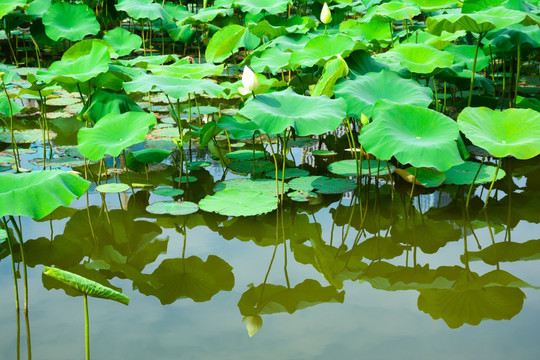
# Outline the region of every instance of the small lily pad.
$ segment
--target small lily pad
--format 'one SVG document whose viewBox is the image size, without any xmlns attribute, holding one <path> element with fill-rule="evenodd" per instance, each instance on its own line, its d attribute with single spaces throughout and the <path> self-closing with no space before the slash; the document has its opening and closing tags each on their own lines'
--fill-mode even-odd
<svg viewBox="0 0 540 360">
<path fill-rule="evenodd" d="M 286 168 L 285 171 L 285 180 L 290 179 L 298 177 L 308 176 L 309 175 L 309 171 L 303 169 L 293 168 Z M 267 177 L 274 179 L 276 178 L 275 171 L 271 171 L 266 174 Z M 282 174 L 282 170 L 278 170 L 278 177 L 280 180 L 283 178 Z"/>
<path fill-rule="evenodd" d="M 432 168 L 417 168 L 416 184 L 428 188 L 437 187 L 441 185 L 445 181 L 446 177 L 444 173 Z M 415 169 L 414 167 L 410 167 L 406 169 L 396 169 L 395 172 L 403 178 L 406 182 L 412 183 L 414 179 Z"/>
<path fill-rule="evenodd" d="M 244 161 L 236 161 L 227 165 L 232 171 L 243 174 L 252 174 L 254 170 L 256 174 L 264 173 L 264 172 L 268 173 L 269 172 L 274 171 L 275 168 L 273 162 L 261 160 L 255 161 L 255 166 L 252 160 L 246 160 Z"/>
<path fill-rule="evenodd" d="M 32 149 L 18 148 L 17 151 L 19 155 L 24 155 L 35 154 L 36 152 L 36 151 Z M 13 149 L 9 148 L 11 149 L 6 149 L 5 152 L 6 153 L 13 155 L 14 152 Z"/>
<path fill-rule="evenodd" d="M 84 159 L 75 158 L 71 157 L 65 156 L 51 159 L 46 159 L 45 166 L 50 167 L 79 167 L 84 166 Z M 43 165 L 43 158 L 36 158 L 29 160 L 29 162 L 40 167 L 44 166 Z"/>
<path fill-rule="evenodd" d="M 256 150 L 257 151 L 249 150 L 239 150 L 224 154 L 227 158 L 235 160 L 247 160 L 255 158 L 255 159 L 259 159 L 264 157 L 265 155 L 264 151 Z"/>
<path fill-rule="evenodd" d="M 313 192 L 307 191 L 297 191 L 299 190 L 288 193 L 287 195 L 291 200 L 299 202 L 307 202 L 318 197 L 319 195 Z"/>
<path fill-rule="evenodd" d="M 394 172 L 395 166 L 389 163 L 387 167 L 387 163 L 383 161 L 371 160 L 362 160 L 361 173 L 363 175 L 377 176 L 377 174 L 380 176 L 384 176 L 389 174 L 388 169 L 389 167 L 391 172 Z M 333 163 L 328 166 L 328 170 L 333 173 L 337 175 L 348 176 L 357 176 L 357 163 L 360 163 L 360 161 L 354 160 L 342 160 Z"/>
<path fill-rule="evenodd" d="M 172 151 L 177 149 L 177 147 L 174 142 L 171 141 L 171 139 L 147 139 L 149 140 L 145 140 L 145 145 L 147 148 L 154 149 L 159 149 Z"/>
<path fill-rule="evenodd" d="M 202 199 L 199 203 L 200 208 L 205 211 L 212 212 L 227 216 L 252 216 L 267 213 L 277 209 L 277 200 L 275 196 L 257 191 L 245 191 L 237 189 L 227 189 L 218 192 L 213 195 L 209 195 Z"/>
<path fill-rule="evenodd" d="M 216 183 L 213 189 L 214 192 L 217 192 L 225 190 L 236 189 L 243 191 L 250 191 L 267 194 L 276 195 L 276 184 L 275 180 L 265 179 L 259 179 L 237 178 Z M 284 183 L 284 190 L 286 193 L 289 189 L 289 185 Z M 281 184 L 279 184 L 279 190 L 281 193 Z"/>
<path fill-rule="evenodd" d="M 121 183 L 106 183 L 108 184 L 103 184 L 96 187 L 96 191 L 102 193 L 119 193 L 127 191 L 130 189 L 129 185 Z"/>
<path fill-rule="evenodd" d="M 170 187 L 158 187 L 152 191 L 154 194 L 162 196 L 168 196 L 172 197 L 182 195 L 184 192 L 184 190 Z"/>
<path fill-rule="evenodd" d="M 175 177 L 175 178 L 170 177 L 168 178 L 176 182 L 183 183 L 190 183 L 194 182 L 198 180 L 196 177 L 192 176 L 182 176 L 181 179 L 179 177 Z"/>
<path fill-rule="evenodd" d="M 324 176 L 308 176 L 293 179 L 289 183 L 290 188 L 294 190 L 309 192 L 315 191 L 320 194 L 343 194 L 356 188 L 356 183 L 353 181 L 348 179 L 332 178 Z"/>
<path fill-rule="evenodd" d="M 207 167 L 211 165 L 211 163 L 207 161 L 196 161 L 192 162 L 188 162 L 187 165 L 187 169 L 190 170 L 199 170 L 202 168 L 203 168 Z"/>
<path fill-rule="evenodd" d="M 483 164 L 475 181 L 474 178 L 480 166 L 480 163 L 468 161 L 463 164 L 455 166 L 444 172 L 446 176 L 445 184 L 462 185 L 468 185 L 472 184 L 474 179 L 475 184 L 484 184 L 492 181 L 495 176 L 496 167 L 494 166 Z M 506 174 L 503 169 L 499 169 L 497 176 L 497 180 L 502 179 Z"/>
<path fill-rule="evenodd" d="M 192 202 L 184 201 L 185 202 L 169 201 L 160 202 L 154 203 L 146 207 L 146 211 L 150 213 L 160 215 L 164 214 L 173 215 L 186 215 L 194 213 L 198 211 L 199 207 L 198 205 Z"/>
<path fill-rule="evenodd" d="M 36 142 L 43 141 L 43 132 L 39 129 L 32 129 L 28 130 L 15 130 L 14 135 L 16 143 L 22 144 L 28 144 Z M 8 131 L 4 131 L 0 133 L 0 142 L 11 143 L 11 133 Z M 52 131 L 49 131 L 49 139 L 52 140 L 58 135 Z"/>
<path fill-rule="evenodd" d="M 80 103 L 81 101 L 80 99 L 72 97 L 66 96 L 62 96 L 60 97 L 49 99 L 47 101 L 47 105 L 56 106 L 66 106 Z"/>
<path fill-rule="evenodd" d="M 15 162 L 15 158 L 11 156 L 8 156 L 0 155 L 0 165 L 14 164 L 13 163 Z"/>
</svg>

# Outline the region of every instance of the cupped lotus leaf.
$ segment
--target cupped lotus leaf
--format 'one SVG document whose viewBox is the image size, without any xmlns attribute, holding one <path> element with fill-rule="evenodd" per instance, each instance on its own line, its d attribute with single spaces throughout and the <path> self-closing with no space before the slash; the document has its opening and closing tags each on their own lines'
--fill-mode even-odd
<svg viewBox="0 0 540 360">
<path fill-rule="evenodd" d="M 425 44 L 419 44 L 405 43 L 407 44 L 402 44 L 387 52 L 376 57 L 380 59 L 387 58 L 395 58 L 400 64 L 400 65 L 415 73 L 428 74 L 433 72 L 434 70 L 451 66 L 454 60 L 454 55 L 450 53 L 438 50 L 433 46 Z"/>
<path fill-rule="evenodd" d="M 80 128 L 78 135 L 78 150 L 86 157 L 93 161 L 98 161 L 107 154 L 116 157 L 127 147 L 143 141 L 150 128 L 155 125 L 157 121 L 154 115 L 142 112 L 128 112 L 123 114 L 111 114 L 104 117 L 92 128 Z"/>
<path fill-rule="evenodd" d="M 31 129 L 27 130 L 14 130 L 13 133 L 16 143 L 21 144 L 29 144 L 37 142 L 43 141 L 43 132 L 39 129 Z M 11 143 L 12 139 L 11 132 L 9 131 L 0 132 L 0 142 Z M 56 138 L 57 134 L 49 130 L 48 133 L 48 138 L 52 140 Z"/>
<path fill-rule="evenodd" d="M 130 111 L 143 112 L 142 108 L 133 100 L 125 94 L 105 89 L 99 89 L 93 92 L 90 106 L 83 110 L 82 117 L 83 121 L 88 121 L 95 123 L 108 114 L 122 114 Z M 48 101 L 46 105 L 50 105 Z"/>
<path fill-rule="evenodd" d="M 471 161 L 466 161 L 465 163 L 453 167 L 445 171 L 444 172 L 446 176 L 445 184 L 462 185 L 469 185 L 473 183 L 473 179 L 475 184 L 482 184 L 491 182 L 495 176 L 496 171 L 496 167 Z M 499 168 L 496 180 L 502 179 L 506 174 L 503 169 Z M 481 166 L 479 173 L 478 171 L 480 166 Z"/>
<path fill-rule="evenodd" d="M 271 194 L 254 191 L 245 191 L 237 189 L 226 189 L 212 195 L 208 195 L 199 202 L 199 207 L 203 210 L 209 212 L 214 212 L 226 216 L 252 216 L 259 215 L 273 211 L 277 209 L 277 200 L 275 196 Z"/>
<path fill-rule="evenodd" d="M 279 71 L 288 67 L 291 55 L 291 53 L 285 52 L 276 47 L 272 47 L 263 51 L 261 54 L 251 57 L 249 64 L 251 69 L 255 72 L 260 73 L 267 71 L 269 71 L 273 74 L 275 74 Z"/>
<path fill-rule="evenodd" d="M 535 15 L 520 11 L 508 9 L 500 6 L 477 12 L 468 14 L 460 13 L 446 14 L 429 17 L 426 22 L 428 32 L 439 36 L 443 30 L 450 32 L 455 32 L 459 30 L 464 30 L 479 34 L 484 33 L 497 28 L 502 28 L 519 23 L 526 26 L 540 24 L 540 18 Z"/>
<path fill-rule="evenodd" d="M 48 71 L 37 71 L 35 78 L 46 83 L 56 80 L 70 84 L 75 84 L 81 82 L 85 82 L 109 70 L 109 63 L 111 55 L 108 47 L 101 42 L 94 40 L 88 40 L 77 43 L 65 52 L 61 60 L 55 62 L 49 67 Z"/>
<path fill-rule="evenodd" d="M 191 16 L 187 17 L 180 22 L 180 24 L 207 23 L 213 20 L 218 16 L 225 17 L 229 17 L 233 15 L 234 9 L 230 8 L 226 9 L 214 7 L 208 7 L 199 10 L 197 14 L 192 14 Z"/>
<path fill-rule="evenodd" d="M 403 164 L 410 164 L 416 167 L 432 167 L 440 171 L 444 171 L 452 167 L 463 163 L 458 147 L 459 130 L 455 121 L 442 114 L 432 110 L 410 105 L 399 105 L 383 102 L 379 102 L 375 107 L 373 113 L 373 121 L 364 127 L 359 139 L 366 152 L 370 153 L 382 160 L 389 160 L 394 157 Z"/>
<path fill-rule="evenodd" d="M 285 178 L 286 180 L 298 177 L 308 176 L 309 175 L 309 171 L 303 169 L 293 168 L 286 168 L 285 171 Z M 275 171 L 273 172 L 269 172 L 265 175 L 270 178 L 275 179 L 276 177 Z M 281 180 L 283 179 L 282 170 L 283 169 L 279 169 L 278 172 L 278 179 Z"/>
<path fill-rule="evenodd" d="M 449 44 L 444 50 L 448 52 L 454 54 L 454 64 L 465 65 L 470 71 L 473 67 L 475 51 L 476 46 L 472 45 L 467 45 L 459 44 L 461 45 Z M 478 52 L 476 59 L 476 71 L 482 70 L 490 64 L 490 60 L 488 56 L 481 52 Z"/>
<path fill-rule="evenodd" d="M 367 21 L 364 19 L 350 19 L 341 23 L 340 27 L 340 31 L 358 41 L 366 41 L 378 43 L 391 43 L 392 34 L 389 27 L 388 22 L 383 19 L 377 17 L 373 17 Z"/>
<path fill-rule="evenodd" d="M 181 78 L 200 79 L 211 76 L 219 76 L 223 73 L 224 65 L 215 65 L 207 63 L 201 64 L 189 64 L 180 63 L 167 66 L 153 65 L 149 65 L 148 68 L 153 74 L 157 75 L 175 77 Z"/>
<path fill-rule="evenodd" d="M 309 97 L 296 94 L 291 88 L 286 89 L 286 90 L 258 96 L 247 103 L 238 113 L 252 120 L 259 125 L 262 130 L 268 134 L 275 134 L 280 133 L 290 127 L 294 128 L 297 135 L 301 136 L 312 135 L 319 135 L 330 131 L 334 131 L 341 123 L 345 116 L 346 102 L 342 99 L 330 99 L 326 96 L 314 97 Z"/>
<path fill-rule="evenodd" d="M 231 171 L 242 174 L 257 174 L 266 173 L 274 171 L 275 167 L 274 163 L 264 160 L 256 160 L 254 163 L 253 160 L 246 160 L 244 161 L 234 161 L 227 165 L 227 166 Z"/>
<path fill-rule="evenodd" d="M 224 154 L 227 158 L 235 160 L 242 160 L 257 159 L 264 158 L 265 156 L 265 152 L 260 150 L 239 150 Z"/>
<path fill-rule="evenodd" d="M 136 34 L 134 34 L 120 27 L 114 29 L 109 31 L 103 36 L 103 40 L 110 44 L 115 50 L 118 55 L 121 56 L 129 55 L 132 51 L 140 48 L 142 44 L 142 38 Z"/>
<path fill-rule="evenodd" d="M 165 11 L 161 4 L 152 2 L 154 0 L 118 0 L 118 4 L 115 5 L 116 9 L 121 11 L 125 11 L 129 16 L 135 20 L 154 20 L 161 19 L 167 21 L 172 20 L 172 16 Z"/>
<path fill-rule="evenodd" d="M 348 80 L 342 81 L 335 86 L 335 92 L 336 98 L 343 98 L 347 103 L 347 115 L 360 119 L 362 114 L 371 117 L 373 108 L 376 102 L 380 100 L 384 100 L 398 104 L 419 106 L 427 108 L 433 100 L 433 94 L 431 89 L 421 85 L 416 81 L 402 78 L 394 72 L 384 69 L 380 72 L 373 72 L 360 76 L 353 80 Z"/>
<path fill-rule="evenodd" d="M 171 151 L 167 150 L 157 149 L 144 149 L 134 152 L 133 151 L 134 158 L 139 162 L 147 164 L 160 163 L 166 159 L 171 155 Z"/>
<path fill-rule="evenodd" d="M 96 191 L 102 193 L 119 193 L 127 191 L 130 189 L 130 186 L 126 184 L 120 183 L 108 183 L 106 184 L 99 185 L 96 187 Z"/>
<path fill-rule="evenodd" d="M 298 190 L 287 193 L 287 196 L 292 200 L 298 202 L 308 202 L 319 197 L 320 196 L 316 193 L 308 191 L 303 191 Z"/>
<path fill-rule="evenodd" d="M 300 191 L 311 192 L 315 192 L 319 194 L 342 194 L 354 190 L 357 186 L 355 182 L 349 179 L 333 178 L 322 176 L 308 176 L 292 179 L 289 183 L 290 189 Z"/>
<path fill-rule="evenodd" d="M 493 266 L 498 265 L 499 262 L 510 262 L 534 260 L 540 259 L 540 240 L 530 240 L 523 243 L 511 242 L 506 241 L 493 244 L 479 251 L 468 251 L 466 259 L 462 254 L 461 261 L 482 261 Z"/>
<path fill-rule="evenodd" d="M 404 169 L 395 169 L 395 172 L 406 181 L 412 184 L 414 182 L 418 185 L 422 186 L 427 188 L 438 187 L 443 184 L 446 178 L 445 174 L 435 169 L 429 168 L 418 168 L 411 167 Z"/>
<path fill-rule="evenodd" d="M 0 19 L 4 17 L 6 14 L 10 13 L 16 9 L 17 8 L 21 8 L 25 6 L 27 2 L 27 0 L 0 0 Z"/>
<path fill-rule="evenodd" d="M 391 173 L 395 170 L 395 166 L 391 164 L 387 163 L 383 161 L 371 160 L 362 160 L 361 162 L 357 160 L 342 160 L 334 162 L 328 166 L 328 171 L 329 171 L 337 175 L 346 176 L 357 176 L 359 172 L 363 175 L 376 176 L 384 176 L 389 174 L 389 169 Z"/>
<path fill-rule="evenodd" d="M 241 45 L 241 40 L 246 30 L 246 28 L 240 25 L 235 24 L 229 25 L 221 29 L 213 35 L 205 51 L 205 58 L 207 62 L 214 63 L 218 63 L 222 62 L 232 55 Z"/>
<path fill-rule="evenodd" d="M 217 126 L 223 129 L 227 130 L 231 139 L 239 140 L 252 138 L 254 134 L 259 128 L 259 127 L 255 122 L 239 117 L 223 116 L 217 121 Z"/>
<path fill-rule="evenodd" d="M 258 14 L 264 12 L 271 14 L 277 14 L 282 13 L 287 11 L 288 6 L 291 2 L 291 0 L 235 0 L 234 3 L 239 6 L 242 12 L 247 12 L 251 14 Z"/>
<path fill-rule="evenodd" d="M 486 150 L 494 157 L 499 157 L 513 156 L 519 159 L 523 160 L 532 158 L 540 154 L 540 113 L 530 109 L 508 109 L 504 111 L 495 111 L 485 107 L 473 108 L 467 107 L 459 114 L 457 123 L 459 128 L 472 143 Z"/>
<path fill-rule="evenodd" d="M 442 9 L 452 8 L 457 7 L 459 1 L 455 0 L 403 0 L 403 2 L 409 4 L 413 4 L 419 7 L 422 11 L 431 12 L 436 11 Z"/>
<path fill-rule="evenodd" d="M 276 183 L 274 180 L 264 179 L 257 179 L 239 178 L 228 180 L 217 182 L 212 191 L 217 192 L 227 190 L 235 189 L 243 191 L 250 191 L 262 193 L 270 195 L 276 195 Z M 286 193 L 289 189 L 289 185 L 284 184 L 284 190 Z M 279 186 L 279 191 L 281 194 L 281 183 Z"/>
<path fill-rule="evenodd" d="M 517 45 L 521 45 L 522 49 L 529 47 L 536 48 L 540 47 L 540 33 L 538 30 L 538 26 L 524 26 L 520 24 L 515 24 L 505 28 L 492 31 L 488 33 L 483 41 L 485 45 L 489 44 L 495 47 L 494 52 L 505 56 L 504 52 L 508 53 L 515 52 Z"/>
<path fill-rule="evenodd" d="M 14 216 L 24 216 L 39 219 L 49 214 L 57 208 L 61 206 L 68 206 L 72 200 L 81 196 L 86 192 L 90 184 L 90 182 L 70 173 L 58 170 L 51 170 L 47 171 L 38 171 L 27 173 L 14 174 L 10 173 L 0 174 L 0 217 L 9 215 Z"/>
<path fill-rule="evenodd" d="M 150 213 L 155 214 L 182 215 L 186 215 L 191 214 L 197 212 L 199 208 L 198 205 L 192 202 L 186 201 L 179 202 L 175 201 L 164 201 L 154 203 L 146 207 L 146 211 Z"/>
<path fill-rule="evenodd" d="M 271 39 L 284 35 L 295 33 L 306 33 L 317 25 L 316 21 L 309 17 L 292 16 L 288 19 L 284 19 L 280 17 L 265 16 L 265 19 L 256 23 L 257 24 L 251 23 L 248 26 L 250 32 L 256 36 L 261 37 L 265 36 Z"/>
<path fill-rule="evenodd" d="M 60 39 L 67 39 L 73 41 L 77 41 L 82 39 L 87 35 L 95 35 L 100 31 L 100 26 L 92 10 L 83 4 L 71 4 L 67 2 L 55 2 L 43 16 L 42 19 L 46 34 L 52 40 L 57 41 Z"/>
<path fill-rule="evenodd" d="M 170 187 L 159 187 L 151 191 L 155 194 L 161 196 L 168 196 L 172 197 L 182 195 L 184 192 L 184 190 Z"/>
<path fill-rule="evenodd" d="M 188 79 L 180 79 L 175 77 L 150 75 L 145 74 L 137 77 L 130 82 L 124 82 L 124 88 L 127 93 L 138 92 L 146 93 L 156 87 L 175 99 L 184 99 L 190 94 L 207 94 L 213 96 L 217 96 L 223 91 L 223 87 L 210 80 Z"/>
<path fill-rule="evenodd" d="M 76 274 L 57 268 L 53 268 L 45 266 L 43 270 L 43 274 L 59 281 L 80 292 L 80 293 L 94 297 L 113 300 L 123 304 L 128 305 L 130 300 L 127 296 L 119 292 L 92 280 L 86 278 Z"/>
<path fill-rule="evenodd" d="M 315 37 L 308 41 L 304 48 L 293 52 L 290 59 L 290 63 L 296 67 L 300 66 L 309 67 L 316 65 L 322 65 L 331 58 L 339 55 L 345 57 L 355 50 L 363 48 L 364 50 L 366 46 L 359 42 L 356 42 L 348 36 L 342 35 L 330 36 L 326 35 Z"/>
<path fill-rule="evenodd" d="M 420 14 L 421 12 L 419 8 L 399 1 L 391 1 L 393 2 L 384 3 L 380 5 L 370 8 L 366 14 L 367 17 L 373 16 L 372 17 L 399 21 L 411 19 L 415 16 Z"/>
</svg>

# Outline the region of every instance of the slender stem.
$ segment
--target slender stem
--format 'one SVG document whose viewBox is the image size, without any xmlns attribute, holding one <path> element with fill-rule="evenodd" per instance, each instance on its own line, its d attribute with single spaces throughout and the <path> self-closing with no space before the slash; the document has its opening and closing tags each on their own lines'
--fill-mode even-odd
<svg viewBox="0 0 540 360">
<path fill-rule="evenodd" d="M 476 180 L 478 176 L 485 159 L 485 155 L 482 159 L 477 171 L 469 188 L 468 194 L 466 202 L 466 208 L 470 207 L 469 206 L 469 202 L 471 197 L 473 187 Z"/>
<path fill-rule="evenodd" d="M 22 233 L 13 216 L 10 216 L 10 219 L 13 225 L 18 237 L 20 249 L 22 264 L 23 262 L 23 269 L 24 291 L 24 312 L 27 313 L 28 311 L 28 288 L 27 269 L 24 252 L 23 245 Z"/>
<path fill-rule="evenodd" d="M 500 168 L 502 160 L 502 158 L 500 158 L 498 162 L 496 170 L 487 195 L 485 203 L 483 207 L 485 209 L 487 206 L 492 189 L 497 178 L 498 172 Z"/>
<path fill-rule="evenodd" d="M 89 324 L 88 305 L 87 294 L 85 293 L 83 294 L 84 298 L 84 302 L 85 320 L 85 348 L 86 360 L 90 360 L 90 353 L 89 328 Z"/>
<path fill-rule="evenodd" d="M 468 105 L 466 106 L 471 106 L 472 97 L 473 89 L 474 79 L 476 68 L 477 59 L 479 47 L 482 40 L 485 34 L 484 33 L 480 33 L 476 44 L 472 70 L 470 88 L 469 92 Z"/>
<path fill-rule="evenodd" d="M 10 124 L 11 136 L 13 152 L 15 159 L 15 163 L 16 171 L 19 172 L 20 160 L 20 156 L 18 150 L 17 144 L 15 140 L 14 134 L 13 123 L 14 119 L 13 115 L 13 111 L 12 107 L 11 100 L 7 91 L 3 76 L 2 75 L 1 82 L 2 86 L 4 90 L 8 104 L 10 112 Z"/>
<path fill-rule="evenodd" d="M 9 229 L 5 217 L 2 217 L 5 226 L 5 230 L 7 235 L 7 240 L 8 246 L 11 256 L 11 261 L 13 278 L 14 282 L 15 298 L 16 309 L 18 312 L 20 308 L 19 303 L 18 288 L 18 284 L 16 275 L 16 271 L 15 264 L 13 248 L 11 236 L 9 233 Z"/>
<path fill-rule="evenodd" d="M 519 81 L 521 65 L 521 46 L 519 43 L 517 46 L 517 67 L 515 85 L 515 90 L 514 107 L 515 107 L 517 103 L 518 91 L 519 85 Z"/>
</svg>

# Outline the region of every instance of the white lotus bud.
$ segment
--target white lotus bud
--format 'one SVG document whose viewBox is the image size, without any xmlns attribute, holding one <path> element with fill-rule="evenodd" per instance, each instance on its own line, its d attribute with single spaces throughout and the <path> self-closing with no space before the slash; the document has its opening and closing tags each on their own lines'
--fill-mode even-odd
<svg viewBox="0 0 540 360">
<path fill-rule="evenodd" d="M 245 316 L 243 320 L 243 322 L 245 321 L 246 322 L 246 326 L 249 336 L 251 337 L 263 326 L 262 317 L 258 315 L 253 315 L 255 316 Z"/>
<path fill-rule="evenodd" d="M 243 87 L 239 87 L 239 91 L 242 95 L 246 95 L 253 92 L 257 90 L 259 86 L 259 81 L 256 75 L 249 67 L 245 66 L 243 71 L 242 78 L 241 82 L 242 80 Z"/>
<path fill-rule="evenodd" d="M 321 22 L 326 25 L 327 24 L 328 24 L 332 21 L 332 17 L 330 9 L 328 7 L 327 3 L 325 2 L 321 11 L 320 18 Z"/>
</svg>

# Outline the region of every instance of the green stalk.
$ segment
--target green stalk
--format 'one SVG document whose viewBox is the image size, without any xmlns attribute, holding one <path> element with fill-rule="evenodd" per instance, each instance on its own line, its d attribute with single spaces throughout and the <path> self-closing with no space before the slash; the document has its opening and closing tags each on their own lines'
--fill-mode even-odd
<svg viewBox="0 0 540 360">
<path fill-rule="evenodd" d="M 90 360 L 90 354 L 89 327 L 89 322 L 88 307 L 87 294 L 83 292 L 84 300 L 85 321 L 85 348 L 86 360 Z"/>
<path fill-rule="evenodd" d="M 129 169 L 127 168 L 126 153 L 124 148 L 123 153 L 125 165 L 126 174 L 128 179 L 129 185 L 131 189 L 133 194 L 135 194 L 135 193 L 132 182 L 131 177 L 129 173 Z"/>
<path fill-rule="evenodd" d="M 477 57 L 480 44 L 485 34 L 486 33 L 480 33 L 477 42 L 475 49 L 474 59 L 473 63 L 473 67 L 471 76 L 471 80 L 469 93 L 468 104 L 467 106 L 471 106 L 472 97 L 474 80 L 475 73 L 476 69 Z"/>
<path fill-rule="evenodd" d="M 476 180 L 478 176 L 485 159 L 485 156 L 483 156 L 480 165 L 477 171 L 469 188 L 468 194 L 466 202 L 466 208 L 468 209 L 473 187 Z"/>
<path fill-rule="evenodd" d="M 518 91 L 519 81 L 521 65 L 521 44 L 518 44 L 517 49 L 517 66 L 516 79 L 515 90 L 514 107 L 515 107 L 517 103 Z"/>
<path fill-rule="evenodd" d="M 15 158 L 15 162 L 16 172 L 21 172 L 19 171 L 20 161 L 20 156 L 18 150 L 17 144 L 15 140 L 13 126 L 14 117 L 13 116 L 13 111 L 11 101 L 5 85 L 3 72 L 0 77 L 1 83 L 5 94 L 7 99 L 10 112 L 10 124 L 11 136 L 13 152 Z"/>
</svg>

